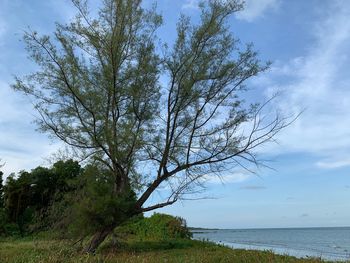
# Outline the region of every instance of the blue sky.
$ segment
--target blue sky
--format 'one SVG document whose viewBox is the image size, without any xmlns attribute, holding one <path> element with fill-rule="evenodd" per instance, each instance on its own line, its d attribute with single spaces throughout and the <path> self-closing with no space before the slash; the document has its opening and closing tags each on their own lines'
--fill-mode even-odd
<svg viewBox="0 0 350 263">
<path fill-rule="evenodd" d="M 191 226 L 232 228 L 271 227 L 350 226 L 350 73 L 350 2 L 346 0 L 293 0 L 246 0 L 246 9 L 235 16 L 230 21 L 233 32 L 243 42 L 253 42 L 262 60 L 269 60 L 273 62 L 271 69 L 248 83 L 252 90 L 249 95 L 253 100 L 262 101 L 278 91 L 280 95 L 273 106 L 289 114 L 295 114 L 303 110 L 303 115 L 277 137 L 278 144 L 271 144 L 259 149 L 260 158 L 270 160 L 267 164 L 275 169 L 258 169 L 256 175 L 241 171 L 231 172 L 223 183 L 218 180 L 209 181 L 207 195 L 215 199 L 181 202 L 160 211 L 184 217 Z M 35 70 L 35 66 L 28 60 L 21 37 L 28 26 L 42 33 L 53 32 L 55 21 L 66 22 L 75 14 L 69 0 L 0 0 L 0 157 L 6 164 L 2 169 L 6 174 L 47 164 L 44 160 L 63 146 L 58 142 L 48 139 L 46 135 L 35 131 L 35 125 L 31 123 L 35 114 L 29 101 L 10 89 L 9 85 L 13 80 L 13 74 L 21 75 Z M 159 31 L 161 38 L 171 41 L 174 37 L 175 22 L 181 12 L 196 18 L 198 14 L 197 0 L 158 0 L 158 9 L 164 16 L 165 24 Z M 150 5 L 151 1 L 145 1 L 145 6 Z"/>
</svg>

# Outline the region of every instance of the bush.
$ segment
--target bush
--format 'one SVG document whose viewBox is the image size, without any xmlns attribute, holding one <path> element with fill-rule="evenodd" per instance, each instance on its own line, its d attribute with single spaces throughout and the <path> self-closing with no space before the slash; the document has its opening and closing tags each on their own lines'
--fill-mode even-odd
<svg viewBox="0 0 350 263">
<path fill-rule="evenodd" d="M 192 235 L 187 227 L 186 222 L 183 218 L 179 217 L 175 217 L 170 215 L 165 214 L 155 213 L 151 217 L 147 218 L 140 218 L 135 219 L 120 227 L 116 231 L 119 233 L 131 234 L 141 239 L 163 239 L 161 240 L 169 239 L 186 238 L 190 238 Z"/>
<path fill-rule="evenodd" d="M 55 222 L 55 228 L 64 230 L 62 233 L 64 237 L 78 237 L 91 235 L 107 226 L 114 224 L 121 224 L 128 220 L 136 201 L 136 194 L 129 188 L 117 195 L 114 192 L 114 178 L 108 171 L 92 165 L 88 165 L 79 177 L 72 181 L 72 188 L 76 190 L 67 193 L 61 201 L 54 204 L 50 212 L 51 220 Z"/>
<path fill-rule="evenodd" d="M 10 222 L 6 212 L 4 208 L 0 208 L 0 237 L 15 236 L 20 236 L 20 230 L 17 224 L 13 223 Z"/>
</svg>

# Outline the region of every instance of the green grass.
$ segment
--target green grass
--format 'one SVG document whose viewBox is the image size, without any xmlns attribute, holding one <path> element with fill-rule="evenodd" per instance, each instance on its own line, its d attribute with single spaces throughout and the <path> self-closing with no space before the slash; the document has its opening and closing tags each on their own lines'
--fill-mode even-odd
<svg viewBox="0 0 350 263">
<path fill-rule="evenodd" d="M 138 262 L 153 263 L 164 262 L 168 263 L 175 262 L 196 262 L 200 263 L 213 262 L 262 262 L 305 262 L 309 263 L 314 262 L 324 262 L 319 259 L 299 259 L 289 256 L 277 255 L 269 251 L 260 251 L 233 249 L 207 242 L 188 240 L 143 240 L 130 238 L 117 245 L 113 245 L 111 241 L 107 241 L 98 251 L 95 255 L 87 255 L 79 252 L 79 246 L 73 246 L 71 241 L 65 240 L 54 240 L 47 238 L 38 238 L 14 239 L 8 239 L 0 241 L 0 263 L 48 263 L 69 262 L 104 263 L 120 262 L 127 263 Z"/>
</svg>

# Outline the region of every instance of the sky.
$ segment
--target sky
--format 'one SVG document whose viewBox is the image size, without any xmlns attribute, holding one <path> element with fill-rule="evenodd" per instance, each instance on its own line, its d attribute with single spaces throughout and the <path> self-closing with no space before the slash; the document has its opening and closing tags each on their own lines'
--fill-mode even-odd
<svg viewBox="0 0 350 263">
<path fill-rule="evenodd" d="M 274 107 L 291 116 L 303 112 L 298 119 L 276 137 L 277 142 L 259 148 L 259 155 L 273 169 L 263 168 L 256 169 L 256 174 L 251 174 L 246 171 L 235 171 L 227 175 L 223 182 L 216 180 L 209 181 L 206 195 L 213 198 L 193 201 L 185 201 L 157 211 L 184 217 L 190 226 L 228 228 L 308 227 L 317 226 L 350 226 L 350 76 L 349 72 L 350 64 L 350 0 L 246 0 L 245 9 L 237 14 L 229 21 L 232 33 L 244 43 L 253 42 L 261 60 L 273 62 L 271 68 L 265 73 L 249 81 L 249 96 L 256 101 L 264 101 L 277 92 L 279 96 L 274 101 Z M 39 165 L 47 165 L 47 159 L 61 148 L 62 144 L 37 131 L 34 123 L 35 113 L 29 100 L 13 91 L 10 87 L 15 75 L 22 75 L 35 71 L 35 65 L 28 60 L 24 45 L 21 40 L 24 30 L 31 28 L 41 33 L 49 34 L 54 30 L 55 22 L 68 22 L 76 13 L 69 0 L 0 0 L 0 158 L 5 165 L 2 169 L 5 175 L 25 169 L 29 170 Z M 196 19 L 199 13 L 197 0 L 157 0 L 157 9 L 163 15 L 165 23 L 158 32 L 161 38 L 170 42 L 174 39 L 176 22 L 181 12 Z M 152 1 L 146 0 L 143 5 L 150 6 Z M 93 7 L 98 0 L 90 0 Z"/>
</svg>

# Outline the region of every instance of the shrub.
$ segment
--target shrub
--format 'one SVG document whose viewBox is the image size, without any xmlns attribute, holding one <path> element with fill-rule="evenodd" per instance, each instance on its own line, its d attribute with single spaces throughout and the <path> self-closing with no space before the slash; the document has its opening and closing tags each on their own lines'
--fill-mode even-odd
<svg viewBox="0 0 350 263">
<path fill-rule="evenodd" d="M 13 223 L 11 223 L 4 208 L 0 208 L 0 237 L 13 236 L 19 236 L 20 234 L 20 230 L 17 224 Z"/>
<path fill-rule="evenodd" d="M 187 227 L 186 222 L 183 218 L 179 217 L 175 217 L 170 215 L 165 214 L 155 213 L 151 217 L 147 218 L 137 218 L 118 228 L 117 231 L 119 233 L 132 234 L 139 238 L 144 239 L 168 239 L 187 238 L 191 238 L 191 233 Z"/>
<path fill-rule="evenodd" d="M 55 222 L 55 228 L 65 230 L 61 233 L 65 237 L 78 237 L 92 235 L 97 231 L 115 223 L 123 223 L 129 218 L 136 201 L 136 195 L 131 189 L 127 189 L 122 193 L 116 196 L 114 192 L 114 179 L 109 172 L 92 165 L 88 165 L 79 177 L 72 181 L 71 187 L 76 190 L 67 193 L 61 201 L 54 204 L 50 212 L 51 220 Z"/>
</svg>

